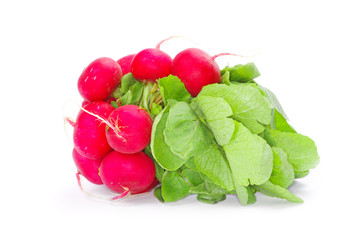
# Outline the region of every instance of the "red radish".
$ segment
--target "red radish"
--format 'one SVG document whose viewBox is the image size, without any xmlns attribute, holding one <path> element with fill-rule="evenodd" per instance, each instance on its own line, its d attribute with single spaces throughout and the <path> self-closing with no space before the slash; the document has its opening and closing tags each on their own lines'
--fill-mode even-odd
<svg viewBox="0 0 356 240">
<path fill-rule="evenodd" d="M 155 178 L 152 183 L 151 183 L 149 187 L 148 187 L 144 190 L 141 192 L 135 193 L 138 194 L 144 193 L 148 192 L 158 185 L 160 182 L 156 179 L 158 178 Z"/>
<path fill-rule="evenodd" d="M 171 74 L 172 70 L 172 58 L 167 54 L 161 50 L 152 48 L 148 48 L 136 54 L 132 61 L 132 73 L 134 78 L 140 81 L 146 80 L 155 82 L 154 81 L 160 78 L 166 77 Z"/>
<path fill-rule="evenodd" d="M 219 67 L 212 57 L 205 52 L 199 49 L 195 48 L 189 48 L 177 54 L 175 58 L 173 59 L 172 74 L 180 78 L 184 84 L 188 92 L 194 97 L 201 91 L 202 87 L 207 85 L 220 82 L 220 71 Z"/>
<path fill-rule="evenodd" d="M 102 182 L 110 189 L 123 195 L 126 195 L 127 193 L 134 194 L 140 193 L 147 189 L 151 185 L 155 178 L 155 166 L 153 161 L 148 155 L 143 152 L 139 152 L 134 154 L 125 154 L 114 151 L 103 158 L 100 168 L 100 172 L 99 172 Z"/>
<path fill-rule="evenodd" d="M 101 119 L 106 121 L 111 113 L 115 108 L 106 102 L 99 101 L 87 104 L 78 114 L 74 128 L 73 138 L 76 151 L 83 156 L 87 158 L 94 159 L 101 159 L 108 153 L 113 150 L 110 146 L 107 141 L 105 133 L 106 129 L 106 125 Z"/>
<path fill-rule="evenodd" d="M 122 75 L 122 71 L 120 66 L 115 60 L 105 57 L 97 59 L 90 63 L 87 68 L 83 71 L 78 80 L 78 84 L 77 84 L 79 92 L 84 99 L 90 102 L 97 101 L 105 101 L 118 86 L 120 83 Z"/>
<path fill-rule="evenodd" d="M 83 175 L 86 179 L 94 184 L 98 184 L 99 185 L 103 184 L 101 179 L 99 175 L 99 169 L 101 162 L 102 159 L 95 160 L 87 158 L 81 155 L 74 149 L 73 148 L 72 155 L 73 159 L 76 166 L 79 174 Z"/>
<path fill-rule="evenodd" d="M 108 120 L 113 126 L 117 131 L 114 131 L 114 129 L 110 128 L 106 131 L 106 135 L 109 145 L 115 150 L 119 152 L 128 154 L 132 153 L 136 153 L 143 150 L 150 142 L 151 136 L 152 124 L 152 120 L 148 113 L 142 108 L 138 106 L 134 105 L 124 105 L 114 110 L 109 116 Z"/>
<path fill-rule="evenodd" d="M 91 102 L 88 101 L 86 100 L 83 100 L 82 105 L 82 107 L 84 107 Z"/>
<path fill-rule="evenodd" d="M 131 54 L 129 55 L 128 55 L 119 59 L 118 61 L 117 59 L 117 62 L 120 66 L 122 70 L 122 75 L 124 75 L 130 72 L 131 72 L 131 68 L 132 68 L 131 64 L 133 59 L 136 54 Z"/>
</svg>

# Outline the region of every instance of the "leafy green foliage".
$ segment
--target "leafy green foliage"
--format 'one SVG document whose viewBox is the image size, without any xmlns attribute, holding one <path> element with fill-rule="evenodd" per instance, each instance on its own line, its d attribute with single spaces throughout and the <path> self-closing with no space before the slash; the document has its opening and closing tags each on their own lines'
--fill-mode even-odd
<svg viewBox="0 0 356 240">
<path fill-rule="evenodd" d="M 167 119 L 166 126 L 163 132 L 165 141 L 170 148 L 173 153 L 182 159 L 187 160 L 191 157 L 200 154 L 205 150 L 206 146 L 210 144 L 209 132 L 206 126 L 200 121 L 198 117 L 195 113 L 190 107 L 188 103 L 184 102 L 177 102 L 174 106 L 170 108 Z"/>
<path fill-rule="evenodd" d="M 151 144 L 152 154 L 159 165 L 168 170 L 171 171 L 177 170 L 179 168 L 185 163 L 187 159 L 183 159 L 174 154 L 171 149 L 167 144 L 164 138 L 163 132 L 165 128 L 168 116 L 169 106 L 168 106 L 156 117 L 152 127 L 151 140 Z"/>
<path fill-rule="evenodd" d="M 123 105 L 127 105 L 134 104 L 134 105 L 138 104 L 143 92 L 143 87 L 142 83 L 137 81 L 137 82 L 130 86 L 128 90 L 121 98 L 121 104 Z"/>
<path fill-rule="evenodd" d="M 111 101 L 111 104 L 115 109 L 119 107 L 117 102 L 115 101 Z"/>
<path fill-rule="evenodd" d="M 273 109 L 272 119 L 270 125 L 272 129 L 275 129 L 284 132 L 289 132 L 296 133 L 296 132 L 293 127 L 291 127 L 283 115 L 276 110 L 278 109 Z"/>
<path fill-rule="evenodd" d="M 249 186 L 244 186 L 236 185 L 236 193 L 239 199 L 239 201 L 241 204 L 242 205 L 248 205 L 252 204 L 256 202 L 256 197 L 255 199 L 254 193 L 251 187 Z"/>
<path fill-rule="evenodd" d="M 167 105 L 167 100 L 170 99 L 174 99 L 178 101 L 184 101 L 188 100 L 191 96 L 187 90 L 186 89 L 184 85 L 178 77 L 171 75 L 168 76 L 160 79 L 159 78 L 158 83 L 161 95 L 165 105 Z"/>
<path fill-rule="evenodd" d="M 233 113 L 229 104 L 222 98 L 216 97 L 202 96 L 195 99 L 198 107 L 202 115 L 203 115 L 208 126 L 214 135 L 217 142 L 221 146 L 229 142 L 231 138 L 235 128 L 234 120 L 231 118 L 229 118 Z"/>
<path fill-rule="evenodd" d="M 162 191 L 162 196 L 165 201 L 169 202 L 176 201 L 187 196 L 190 188 L 190 184 L 177 172 L 179 171 L 173 171 L 171 172 L 167 170 L 163 176 L 161 189 Z"/>
<path fill-rule="evenodd" d="M 280 198 L 285 199 L 291 202 L 299 203 L 303 203 L 303 200 L 291 193 L 286 189 L 278 185 L 276 185 L 272 183 L 269 181 L 268 181 L 261 185 L 255 186 L 253 187 L 265 195 L 272 197 Z"/>
<path fill-rule="evenodd" d="M 260 85 L 258 85 L 258 88 L 262 91 L 263 95 L 267 98 L 273 108 L 275 109 L 284 116 L 285 119 L 289 119 L 288 118 L 281 105 L 275 94 L 270 90 Z"/>
<path fill-rule="evenodd" d="M 289 163 L 287 159 L 287 155 L 284 151 L 283 149 L 279 148 L 272 147 L 273 155 L 274 158 L 273 163 L 273 168 L 271 176 L 269 180 L 274 184 L 278 185 L 284 188 L 287 188 L 293 183 L 294 179 L 294 171 L 293 166 Z"/>
<path fill-rule="evenodd" d="M 260 76 L 260 73 L 254 63 L 248 63 L 244 65 L 240 64 L 239 64 L 233 67 L 225 69 L 224 74 L 229 73 L 229 78 L 230 81 L 243 82 L 248 82 Z"/>
<path fill-rule="evenodd" d="M 157 199 L 161 202 L 163 203 L 166 201 L 163 199 L 161 187 L 157 187 L 154 191 L 154 194 Z"/>
<path fill-rule="evenodd" d="M 232 171 L 233 177 L 235 184 L 243 186 L 247 186 L 250 184 L 261 184 L 267 181 L 271 174 L 273 166 L 273 153 L 266 141 L 257 135 L 253 134 L 242 124 L 235 121 L 235 131 L 230 142 L 223 146 Z"/>
<path fill-rule="evenodd" d="M 315 167 L 316 167 L 319 162 L 319 157 L 316 146 L 313 140 L 307 137 L 297 133 L 287 132 L 282 132 L 277 130 L 271 129 L 266 129 L 264 133 L 264 137 L 271 146 L 275 147 L 279 147 L 283 149 L 287 153 L 288 157 L 288 161 L 293 165 L 294 170 L 299 172 L 306 171 Z"/>
<path fill-rule="evenodd" d="M 216 144 L 211 144 L 207 147 L 206 151 L 194 157 L 194 162 L 197 168 L 217 185 L 229 191 L 231 191 L 235 189 L 231 172 L 229 164 L 224 156 L 221 148 Z"/>
<path fill-rule="evenodd" d="M 192 98 L 178 77 L 172 75 L 158 80 L 159 94 L 153 96 L 154 102 L 150 104 L 151 115 L 154 119 L 151 142 L 150 146 L 144 150 L 153 156 L 156 168 L 156 178 L 163 184 L 155 189 L 155 196 L 162 202 L 170 202 L 179 200 L 191 194 L 197 194 L 197 200 L 207 203 L 213 204 L 224 200 L 229 193 L 237 196 L 241 205 L 248 205 L 256 202 L 255 192 L 258 191 L 265 195 L 299 203 L 304 201 L 286 189 L 293 183 L 294 179 L 306 176 L 319 162 L 319 158 L 315 144 L 311 139 L 296 132 L 287 121 L 287 117 L 275 95 L 269 90 L 259 85 L 253 80 L 260 75 L 256 67 L 253 63 L 221 69 L 221 83 L 205 86 L 196 98 Z M 134 92 L 135 81 L 129 74 L 125 77 L 123 91 L 119 91 L 121 98 L 130 92 Z M 142 97 L 143 106 L 148 106 L 147 96 L 152 96 L 158 85 L 144 85 Z"/>
<path fill-rule="evenodd" d="M 265 125 L 269 124 L 271 120 L 271 111 L 270 104 L 267 99 L 263 96 L 258 88 L 254 84 L 247 83 L 243 84 L 234 84 L 230 86 L 223 84 L 213 84 L 205 86 L 199 94 L 198 97 L 204 96 L 219 97 L 224 99 L 230 106 L 233 112 L 233 118 L 238 121 L 243 123 L 251 132 L 258 134 L 264 131 Z"/>
<path fill-rule="evenodd" d="M 308 175 L 309 174 L 309 170 L 305 171 L 300 171 L 302 172 L 296 171 L 294 173 L 295 175 L 295 179 L 302 178 Z"/>
</svg>

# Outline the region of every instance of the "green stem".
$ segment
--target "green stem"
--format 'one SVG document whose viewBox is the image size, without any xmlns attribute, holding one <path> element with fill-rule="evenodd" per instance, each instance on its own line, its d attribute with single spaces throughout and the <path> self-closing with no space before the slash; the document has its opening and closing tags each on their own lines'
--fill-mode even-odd
<svg viewBox="0 0 356 240">
<path fill-rule="evenodd" d="M 145 85 L 144 86 L 142 97 L 142 99 L 140 103 L 140 106 L 144 108 L 150 113 L 149 105 L 151 90 L 153 86 L 154 85 L 150 82 L 149 82 Z"/>
</svg>

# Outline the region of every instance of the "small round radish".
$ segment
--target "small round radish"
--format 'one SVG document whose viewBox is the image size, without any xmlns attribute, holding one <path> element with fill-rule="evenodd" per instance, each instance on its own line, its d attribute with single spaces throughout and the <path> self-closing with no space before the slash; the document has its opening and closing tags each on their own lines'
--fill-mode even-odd
<svg viewBox="0 0 356 240">
<path fill-rule="evenodd" d="M 220 71 L 219 67 L 212 57 L 205 52 L 199 49 L 195 48 L 189 48 L 177 54 L 175 58 L 173 59 L 172 74 L 180 78 L 184 84 L 188 92 L 194 97 L 201 91 L 202 87 L 207 85 L 220 82 Z"/>
<path fill-rule="evenodd" d="M 138 194 L 144 193 L 148 192 L 158 185 L 160 182 L 156 179 L 158 178 L 154 178 L 153 182 L 144 190 L 141 192 L 135 193 Z"/>
<path fill-rule="evenodd" d="M 167 54 L 161 50 L 152 48 L 148 48 L 136 54 L 132 61 L 132 73 L 134 78 L 140 81 L 146 80 L 155 82 L 154 81 L 160 78 L 166 77 L 171 74 L 172 70 L 172 58 Z"/>
<path fill-rule="evenodd" d="M 129 55 L 128 55 L 119 59 L 118 61 L 117 59 L 117 62 L 120 66 L 122 70 L 122 75 L 124 75 L 130 72 L 131 72 L 131 68 L 132 68 L 131 64 L 133 59 L 136 54 L 131 54 Z"/>
<path fill-rule="evenodd" d="M 124 105 L 114 110 L 110 115 L 108 119 L 109 123 L 111 123 L 116 130 L 109 128 L 106 132 L 106 136 L 109 144 L 113 149 L 119 152 L 128 154 L 132 153 L 136 153 L 143 150 L 150 142 L 151 136 L 152 124 L 152 120 L 148 113 L 144 109 L 139 107 L 135 105 Z"/>
<path fill-rule="evenodd" d="M 106 125 L 100 118 L 106 120 L 115 108 L 106 102 L 99 101 L 87 104 L 78 114 L 74 128 L 73 138 L 76 151 L 83 156 L 87 158 L 94 159 L 99 159 L 103 158 L 106 154 L 113 150 L 108 143 L 105 135 Z"/>
<path fill-rule="evenodd" d="M 96 160 L 87 158 L 81 155 L 74 149 L 73 148 L 72 155 L 73 159 L 79 173 L 84 176 L 87 180 L 94 184 L 98 184 L 99 185 L 103 184 L 101 179 L 99 175 L 99 168 L 101 163 L 101 159 Z"/>
<path fill-rule="evenodd" d="M 97 59 L 90 63 L 87 68 L 83 71 L 78 80 L 78 84 L 77 84 L 79 92 L 84 99 L 90 102 L 97 101 L 105 101 L 118 86 L 120 83 L 122 75 L 122 71 L 120 66 L 115 60 L 105 57 Z"/>
<path fill-rule="evenodd" d="M 140 193 L 147 189 L 151 185 L 155 178 L 155 166 L 153 161 L 148 155 L 143 152 L 139 152 L 134 154 L 125 154 L 114 151 L 103 158 L 100 168 L 100 172 L 99 172 L 102 182 L 110 189 L 116 192 L 121 193 L 129 192 L 131 194 L 135 194 Z"/>
</svg>

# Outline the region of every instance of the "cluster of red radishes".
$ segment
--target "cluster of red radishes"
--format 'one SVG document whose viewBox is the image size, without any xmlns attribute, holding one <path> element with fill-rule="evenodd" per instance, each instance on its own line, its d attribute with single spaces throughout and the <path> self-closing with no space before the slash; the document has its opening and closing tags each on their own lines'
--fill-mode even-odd
<svg viewBox="0 0 356 240">
<path fill-rule="evenodd" d="M 94 60 L 84 70 L 78 80 L 78 90 L 84 100 L 75 122 L 71 122 L 74 127 L 73 137 L 74 141 L 73 158 L 79 174 L 83 176 L 89 181 L 95 184 L 104 184 L 110 189 L 124 196 L 128 193 L 136 194 L 148 191 L 158 184 L 155 174 L 155 168 L 154 161 L 143 151 L 149 144 L 151 139 L 152 119 L 145 109 L 135 105 L 128 105 L 120 106 L 116 109 L 111 105 L 111 101 L 117 101 L 111 96 L 115 89 L 120 86 L 122 76 L 131 72 L 135 79 L 144 83 L 156 81 L 171 74 L 180 78 L 188 91 L 193 97 L 199 93 L 203 86 L 220 82 L 220 70 L 213 58 L 200 49 L 190 48 L 182 51 L 173 59 L 166 53 L 159 49 L 160 44 L 155 48 L 145 49 L 136 54 L 125 56 L 117 61 L 105 57 Z"/>
</svg>

